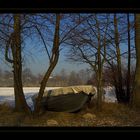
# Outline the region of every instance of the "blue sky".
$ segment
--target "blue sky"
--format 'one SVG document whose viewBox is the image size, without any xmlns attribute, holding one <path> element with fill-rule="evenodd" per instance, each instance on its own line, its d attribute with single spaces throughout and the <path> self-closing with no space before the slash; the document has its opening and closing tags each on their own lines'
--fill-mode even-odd
<svg viewBox="0 0 140 140">
<path fill-rule="evenodd" d="M 48 65 L 48 58 L 45 51 L 38 52 L 38 49 L 33 49 L 32 52 L 31 52 L 33 56 L 32 57 L 30 56 L 26 56 L 26 60 L 25 58 L 23 65 L 24 69 L 26 67 L 30 68 L 35 75 L 39 73 L 43 73 L 46 72 Z M 58 73 L 63 69 L 65 69 L 68 73 L 72 71 L 80 71 L 78 70 L 89 68 L 89 65 L 87 64 L 81 64 L 74 62 L 68 62 L 70 61 L 66 60 L 65 53 L 66 55 L 66 50 L 60 53 L 60 56 L 57 64 L 53 72 L 53 74 L 57 74 Z M 2 64 L 0 68 L 4 69 L 2 70 L 7 70 L 11 71 L 12 69 L 12 67 L 7 66 L 7 62 L 6 65 L 2 60 L 0 63 Z M 127 45 L 122 45 L 121 48 L 122 48 L 122 52 L 128 51 L 127 50 Z"/>
<path fill-rule="evenodd" d="M 32 52 L 34 55 L 32 60 L 32 56 L 31 58 L 29 55 L 28 60 L 29 61 L 25 60 L 26 65 L 25 63 L 26 67 L 27 67 L 31 69 L 34 74 L 41 73 L 42 73 L 46 72 L 48 65 L 48 58 L 46 53 L 45 50 L 41 49 L 43 50 L 39 52 L 37 49 L 33 50 Z M 61 51 L 59 59 L 57 64 L 53 72 L 54 74 L 58 73 L 63 69 L 64 69 L 68 72 L 70 72 L 74 70 L 75 71 L 79 71 L 79 70 L 88 68 L 88 65 L 86 64 L 79 64 L 75 62 L 70 62 L 67 60 L 66 59 L 65 55 L 66 51 L 65 49 L 65 51 Z"/>
<path fill-rule="evenodd" d="M 37 40 L 33 37 L 32 39 L 26 40 L 25 45 L 25 52 L 27 53 L 23 53 L 24 55 L 23 54 L 24 61 L 23 66 L 26 67 L 30 68 L 34 74 L 42 73 L 46 72 L 48 64 L 48 58 L 46 54 L 45 50 L 42 44 Z M 88 68 L 90 67 L 86 64 L 79 64 L 75 62 L 71 63 L 68 61 L 67 61 L 65 56 L 67 48 L 60 53 L 60 57 L 57 65 L 53 72 L 54 73 L 58 73 L 63 69 L 64 69 L 68 72 L 75 71 L 79 71 L 77 70 L 84 69 Z M 1 61 L 0 63 L 2 64 L 1 66 L 3 70 L 8 69 L 6 70 L 11 70 L 11 68 L 9 67 Z M 121 47 L 122 51 L 124 51 L 128 48 L 124 45 L 122 46 Z M 30 52 L 28 51 L 29 49 L 30 47 Z"/>
<path fill-rule="evenodd" d="M 23 69 L 26 68 L 30 68 L 33 73 L 34 74 L 43 73 L 47 71 L 48 65 L 48 60 L 47 53 L 45 51 L 43 46 L 36 43 L 34 43 L 30 40 L 29 42 L 29 40 L 25 43 L 29 45 L 26 45 L 24 52 L 26 52 L 26 53 L 23 54 L 24 61 L 23 62 Z M 53 72 L 53 74 L 55 74 L 59 73 L 62 69 L 65 69 L 68 73 L 72 71 L 78 71 L 82 69 L 85 69 L 89 67 L 87 64 L 79 64 L 75 62 L 72 62 L 74 63 L 68 61 L 65 56 L 66 50 L 62 50 L 60 54 L 60 56 L 57 64 Z M 2 64 L 0 68 L 3 70 L 6 70 L 10 71 L 12 70 L 12 66 L 10 64 L 5 61 L 1 59 L 0 63 Z M 30 52 L 27 53 L 26 49 L 28 49 L 28 48 L 30 45 Z"/>
</svg>

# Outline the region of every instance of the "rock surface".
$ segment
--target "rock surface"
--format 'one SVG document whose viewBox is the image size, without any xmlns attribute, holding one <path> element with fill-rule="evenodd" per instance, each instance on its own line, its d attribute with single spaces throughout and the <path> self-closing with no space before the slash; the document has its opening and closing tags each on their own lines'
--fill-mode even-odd
<svg viewBox="0 0 140 140">
<path fill-rule="evenodd" d="M 58 126 L 59 125 L 57 121 L 52 119 L 51 120 L 47 120 L 47 125 L 50 126 Z"/>
<path fill-rule="evenodd" d="M 87 120 L 89 119 L 92 120 L 90 119 L 95 119 L 96 117 L 96 115 L 95 114 L 87 113 L 83 115 L 83 118 Z"/>
</svg>

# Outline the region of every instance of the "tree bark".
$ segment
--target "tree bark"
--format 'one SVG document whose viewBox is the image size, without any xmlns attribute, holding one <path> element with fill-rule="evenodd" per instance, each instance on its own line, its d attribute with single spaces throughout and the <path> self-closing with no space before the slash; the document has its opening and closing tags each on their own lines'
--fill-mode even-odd
<svg viewBox="0 0 140 140">
<path fill-rule="evenodd" d="M 115 35 L 114 33 L 115 37 L 115 42 L 116 50 L 117 64 L 117 71 L 116 80 L 117 84 L 116 82 L 117 86 L 116 89 L 118 90 L 115 90 L 119 92 L 115 93 L 119 95 L 115 95 L 119 98 L 117 98 L 118 102 L 123 102 L 123 93 L 124 95 L 122 84 L 122 78 L 121 63 L 121 56 L 119 44 L 119 37 L 118 26 L 118 22 L 116 14 L 114 14 L 114 27 Z"/>
<path fill-rule="evenodd" d="M 102 69 L 103 65 L 102 67 L 101 53 L 101 44 L 100 39 L 101 41 L 100 36 L 100 29 L 98 20 L 96 21 L 97 23 L 98 37 L 98 47 L 97 54 L 98 52 L 97 56 L 98 62 L 97 66 L 98 64 L 97 77 L 97 108 L 99 111 L 102 110 L 102 95 L 103 97 L 102 92 L 102 71 L 103 73 Z"/>
<path fill-rule="evenodd" d="M 127 78 L 127 90 L 126 94 L 127 92 L 126 99 L 126 100 L 129 104 L 130 98 L 130 91 L 131 93 L 130 89 L 131 90 L 130 86 L 131 86 L 130 82 L 131 72 L 131 68 L 130 70 L 131 64 L 131 48 L 130 35 L 130 23 L 129 14 L 127 14 L 127 25 L 128 39 L 128 65 Z"/>
<path fill-rule="evenodd" d="M 135 75 L 134 88 L 132 101 L 132 105 L 136 107 L 140 108 L 140 14 L 136 14 L 135 17 L 135 39 L 136 55 L 136 68 Z"/>
<path fill-rule="evenodd" d="M 56 14 L 56 22 L 55 29 L 54 38 L 52 51 L 52 55 L 50 61 L 50 65 L 45 75 L 44 76 L 42 82 L 41 80 L 41 84 L 37 99 L 36 98 L 35 106 L 34 115 L 38 115 L 40 111 L 42 96 L 43 98 L 44 91 L 48 80 L 50 76 L 58 61 L 59 57 L 59 34 L 60 18 L 60 14 Z"/>
<path fill-rule="evenodd" d="M 29 113 L 31 112 L 29 106 L 28 106 L 26 101 L 25 98 L 23 91 L 22 78 L 22 64 L 21 47 L 21 27 L 20 18 L 20 14 L 16 14 L 12 17 L 14 17 L 14 32 L 13 34 L 11 47 L 13 59 L 13 69 L 14 81 L 14 85 L 15 101 L 15 110 L 18 111 L 22 112 Z"/>
</svg>

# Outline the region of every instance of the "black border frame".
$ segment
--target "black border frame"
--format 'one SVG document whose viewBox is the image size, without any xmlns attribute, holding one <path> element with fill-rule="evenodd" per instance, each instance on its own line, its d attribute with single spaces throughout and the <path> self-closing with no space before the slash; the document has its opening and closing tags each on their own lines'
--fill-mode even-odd
<svg viewBox="0 0 140 140">
<path fill-rule="evenodd" d="M 138 13 L 140 12 L 139 4 L 139 0 L 80 0 L 68 0 L 70 1 L 65 0 L 65 3 L 64 0 L 6 0 L 0 0 L 0 13 L 40 13 L 68 13 L 80 13 L 78 12 L 85 13 L 90 13 L 94 12 L 99 13 Z M 135 132 L 140 132 L 140 127 L 120 127 L 114 126 L 116 127 L 0 127 L 0 132 L 51 132 L 82 132 L 80 133 L 87 132 L 115 132 L 128 132 L 126 133 Z"/>
</svg>

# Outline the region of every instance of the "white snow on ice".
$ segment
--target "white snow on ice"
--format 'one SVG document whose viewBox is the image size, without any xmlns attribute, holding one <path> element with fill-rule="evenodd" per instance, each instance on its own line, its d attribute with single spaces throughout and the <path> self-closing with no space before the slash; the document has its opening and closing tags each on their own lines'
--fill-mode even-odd
<svg viewBox="0 0 140 140">
<path fill-rule="evenodd" d="M 0 104 L 5 103 L 7 103 L 14 107 L 15 105 L 14 99 L 15 101 L 14 92 L 14 88 L 10 87 L 0 87 Z M 25 96 L 27 103 L 31 108 L 32 110 L 33 108 L 33 103 L 31 98 L 33 95 L 38 93 L 39 91 L 39 87 L 25 87 L 23 88 Z M 54 88 L 60 88 L 58 87 L 48 87 L 44 90 L 56 89 Z"/>
<path fill-rule="evenodd" d="M 12 106 L 14 106 L 15 105 L 14 100 L 14 88 L 10 87 L 0 87 L 0 104 L 5 103 L 7 103 L 11 105 Z M 26 100 L 28 104 L 31 108 L 32 110 L 33 108 L 33 103 L 31 98 L 33 95 L 38 93 L 39 89 L 39 87 L 25 87 L 23 88 Z M 117 101 L 115 95 L 114 88 L 112 87 L 107 87 L 105 88 L 104 88 L 106 92 L 105 97 L 105 101 L 108 102 L 115 102 Z M 56 89 L 54 88 L 60 88 L 58 87 L 48 87 L 44 90 Z"/>
<path fill-rule="evenodd" d="M 105 96 L 105 101 L 108 102 L 117 102 L 117 100 L 114 87 L 111 87 L 109 86 L 105 88 L 104 89 L 106 93 Z"/>
</svg>

